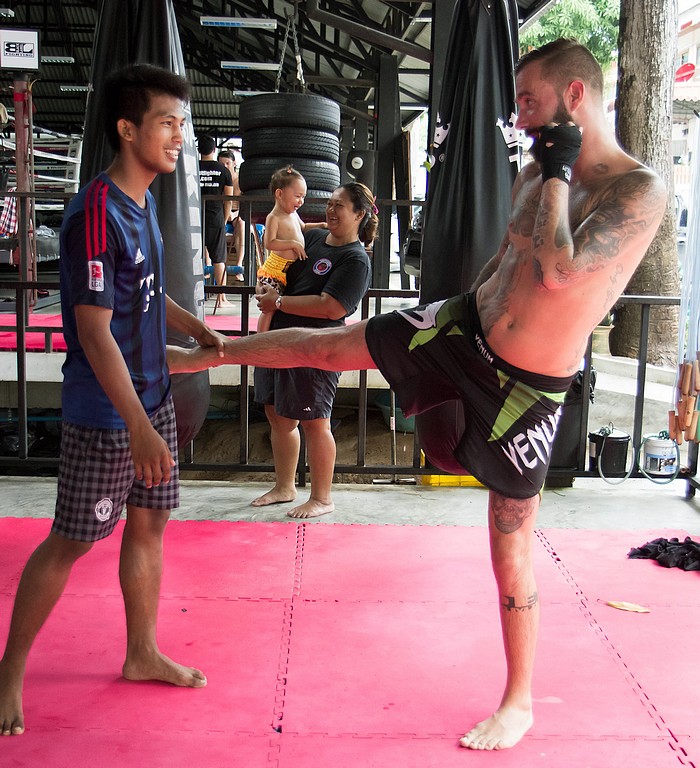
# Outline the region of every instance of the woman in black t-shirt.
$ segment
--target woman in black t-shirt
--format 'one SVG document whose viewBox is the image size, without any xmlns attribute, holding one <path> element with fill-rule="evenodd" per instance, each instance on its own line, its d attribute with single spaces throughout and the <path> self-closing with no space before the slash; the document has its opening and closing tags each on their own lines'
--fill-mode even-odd
<svg viewBox="0 0 700 768">
<path fill-rule="evenodd" d="M 270 328 L 301 327 L 322 328 L 343 325 L 347 316 L 353 314 L 371 282 L 371 268 L 366 249 L 373 241 L 378 224 L 373 195 L 365 185 L 353 182 L 335 189 L 327 205 L 326 217 L 327 229 L 310 229 L 305 235 L 306 259 L 293 262 L 287 273 L 287 285 L 283 296 L 268 286 L 256 297 L 261 312 L 274 312 Z M 310 499 L 289 511 L 287 515 L 297 518 L 314 517 L 334 511 L 331 489 L 335 462 L 336 448 L 330 425 L 332 406 L 340 374 L 311 368 L 275 369 L 257 368 L 255 372 L 255 400 L 264 404 L 270 426 L 276 477 L 275 487 L 252 502 L 253 507 L 292 501 L 296 498 L 295 476 L 300 446 L 299 423 L 304 431 L 311 479 Z"/>
</svg>

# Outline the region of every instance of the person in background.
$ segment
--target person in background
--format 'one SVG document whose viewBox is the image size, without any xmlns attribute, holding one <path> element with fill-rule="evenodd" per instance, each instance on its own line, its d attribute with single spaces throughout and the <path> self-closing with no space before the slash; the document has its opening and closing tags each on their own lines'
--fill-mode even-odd
<svg viewBox="0 0 700 768">
<path fill-rule="evenodd" d="M 306 259 L 291 262 L 286 274 L 287 280 L 284 295 L 269 284 L 263 285 L 257 296 L 258 306 L 264 315 L 273 313 L 271 328 L 331 328 L 344 326 L 346 317 L 355 311 L 371 282 L 371 268 L 366 249 L 373 241 L 378 225 L 372 194 L 363 184 L 351 183 L 335 190 L 327 205 L 326 222 L 328 230 L 317 228 L 308 229 L 304 236 Z M 270 426 L 276 477 L 274 488 L 252 502 L 253 507 L 292 501 L 296 498 L 295 476 L 300 448 L 299 423 L 305 433 L 311 482 L 310 499 L 286 513 L 292 518 L 309 518 L 332 512 L 334 508 L 331 491 L 336 452 L 330 419 L 340 373 L 311 367 L 278 370 L 270 360 L 265 368 L 259 367 L 255 370 L 255 400 L 263 403 Z M 270 333 L 254 334 L 262 339 Z"/>
<path fill-rule="evenodd" d="M 203 201 L 204 212 L 203 221 L 205 253 L 212 266 L 215 283 L 220 286 L 226 285 L 226 255 L 225 224 L 231 213 L 231 200 L 208 199 Z M 199 172 L 201 195 L 233 196 L 233 183 L 230 171 L 221 163 L 215 159 L 216 143 L 210 135 L 202 135 L 197 142 L 200 154 L 200 168 Z M 229 303 L 225 294 L 218 294 L 216 301 L 217 306 Z"/>
<path fill-rule="evenodd" d="M 231 201 L 231 211 L 225 223 L 226 237 L 233 237 L 233 247 L 236 259 L 236 266 L 242 267 L 245 253 L 244 244 L 245 224 L 240 215 L 240 201 Z M 231 150 L 225 149 L 220 151 L 217 158 L 231 173 L 233 192 L 233 196 L 240 196 L 241 193 L 235 156 Z M 242 273 L 234 274 L 235 281 L 244 282 L 245 278 Z"/>
<path fill-rule="evenodd" d="M 466 748 L 480 750 L 504 749 L 517 744 L 533 724 L 532 682 L 540 607 L 532 556 L 535 522 L 563 399 L 584 355 L 589 336 L 626 287 L 654 237 L 666 208 L 667 193 L 658 175 L 623 150 L 610 129 L 603 106 L 603 74 L 589 50 L 575 40 L 560 39 L 525 54 L 516 67 L 517 128 L 532 136 L 534 161 L 524 166 L 513 184 L 511 216 L 499 250 L 485 266 L 469 292 L 446 300 L 374 317 L 362 323 L 327 330 L 289 329 L 226 342 L 225 362 L 245 365 L 312 366 L 333 371 L 378 368 L 395 391 L 405 415 L 428 412 L 420 432 L 421 445 L 432 465 L 453 474 L 471 473 L 489 489 L 488 521 L 492 562 L 498 590 L 503 643 L 507 669 L 505 689 L 494 713 L 469 729 L 459 742 Z M 171 351 L 171 370 L 199 370 L 222 361 L 208 350 Z"/>
<path fill-rule="evenodd" d="M 112 73 L 105 82 L 105 131 L 116 156 L 109 168 L 84 187 L 69 204 L 61 229 L 60 283 L 64 333 L 67 345 L 62 394 L 62 431 L 55 518 L 50 533 L 29 558 L 18 586 L 8 639 L 0 665 L 0 734 L 10 736 L 25 732 L 22 697 L 27 658 L 36 636 L 60 598 L 75 562 L 114 530 L 126 505 L 127 515 L 122 537 L 119 573 L 126 614 L 127 644 L 122 674 L 128 680 L 155 680 L 187 687 L 203 687 L 207 681 L 202 671 L 174 662 L 160 651 L 155 637 L 162 568 L 163 533 L 172 508 L 180 505 L 175 417 L 166 362 L 166 327 L 174 328 L 222 354 L 223 338 L 166 296 L 163 245 L 150 185 L 159 173 L 173 173 L 183 146 L 184 109 L 190 93 L 188 81 L 166 70 L 148 65 L 135 65 Z"/>
<path fill-rule="evenodd" d="M 308 224 L 303 222 L 297 212 L 303 205 L 307 189 L 306 183 L 302 175 L 290 165 L 273 173 L 269 187 L 275 201 L 273 209 L 266 217 L 263 244 L 268 254 L 266 259 L 257 272 L 257 293 L 261 292 L 262 286 L 267 285 L 282 295 L 286 282 L 286 272 L 293 261 L 306 258 L 304 247 L 304 232 L 317 227 L 326 227 L 326 223 Z M 269 330 L 273 312 L 267 312 L 260 315 L 257 328 L 259 333 Z"/>
</svg>

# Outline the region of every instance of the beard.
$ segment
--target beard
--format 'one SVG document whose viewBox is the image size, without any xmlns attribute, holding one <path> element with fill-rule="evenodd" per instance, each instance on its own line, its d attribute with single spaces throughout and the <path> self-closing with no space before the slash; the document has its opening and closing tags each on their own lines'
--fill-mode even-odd
<svg viewBox="0 0 700 768">
<path fill-rule="evenodd" d="M 561 96 L 556 110 L 550 122 L 559 125 L 573 123 L 572 117 L 565 106 Z M 542 149 L 540 141 L 540 133 L 539 129 L 535 129 L 528 133 L 534 140 L 532 145 L 528 151 L 537 162 L 541 162 L 542 153 Z"/>
</svg>

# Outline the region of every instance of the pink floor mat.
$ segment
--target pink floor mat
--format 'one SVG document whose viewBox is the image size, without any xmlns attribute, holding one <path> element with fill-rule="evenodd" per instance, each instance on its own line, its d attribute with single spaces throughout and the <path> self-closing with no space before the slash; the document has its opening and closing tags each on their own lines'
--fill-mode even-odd
<svg viewBox="0 0 700 768">
<path fill-rule="evenodd" d="M 117 574 L 119 533 L 96 546 L 75 568 L 64 596 L 38 638 L 31 654 L 25 689 L 26 735 L 0 739 L 0 764 L 10 766 L 162 766 L 166 768 L 316 768 L 320 766 L 434 768 L 477 764 L 579 768 L 700 766 L 700 676 L 696 662 L 700 596 L 698 574 L 665 569 L 653 562 L 626 559 L 628 549 L 660 536 L 685 535 L 680 532 L 538 530 L 534 546 L 543 611 L 534 688 L 536 725 L 516 748 L 490 755 L 458 748 L 458 736 L 498 705 L 504 673 L 496 599 L 485 528 L 366 526 L 173 521 L 168 528 L 159 628 L 160 647 L 172 657 L 205 670 L 210 684 L 202 690 L 184 690 L 153 683 L 128 683 L 119 677 L 126 634 Z M 16 584 L 27 557 L 48 531 L 50 520 L 0 519 L 0 640 L 5 640 Z M 650 614 L 623 613 L 604 604 L 609 599 L 638 602 L 650 607 Z"/>
<path fill-rule="evenodd" d="M 39 326 L 47 328 L 62 328 L 62 318 L 60 314 L 51 314 L 31 313 L 29 317 L 29 325 L 25 338 L 25 349 L 29 351 L 43 351 L 46 346 L 46 331 L 32 331 L 32 327 Z M 205 320 L 210 327 L 220 331 L 241 331 L 241 316 L 221 314 L 206 315 Z M 17 350 L 17 333 L 13 330 L 2 330 L 0 334 L 0 351 Z M 51 332 L 52 347 L 53 351 L 60 352 L 67 351 L 66 343 L 62 333 L 58 332 Z M 15 326 L 15 315 L 10 315 L 2 318 L 0 325 L 7 326 Z M 257 325 L 257 319 L 253 318 L 249 320 L 249 330 L 254 331 Z"/>
</svg>

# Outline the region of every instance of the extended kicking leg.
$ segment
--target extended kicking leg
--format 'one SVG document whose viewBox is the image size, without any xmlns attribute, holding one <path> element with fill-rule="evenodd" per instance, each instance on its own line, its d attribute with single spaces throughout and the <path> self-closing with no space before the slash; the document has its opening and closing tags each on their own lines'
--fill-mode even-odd
<svg viewBox="0 0 700 768">
<path fill-rule="evenodd" d="M 352 325 L 323 329 L 293 328 L 270 331 L 263 334 L 256 334 L 230 340 L 225 343 L 223 359 L 219 357 L 214 347 L 197 347 L 191 350 L 171 346 L 167 347 L 167 360 L 171 373 L 193 372 L 225 364 L 239 364 L 273 368 L 310 367 L 330 371 L 363 370 L 377 368 L 368 350 L 365 338 L 366 320 Z"/>
</svg>

